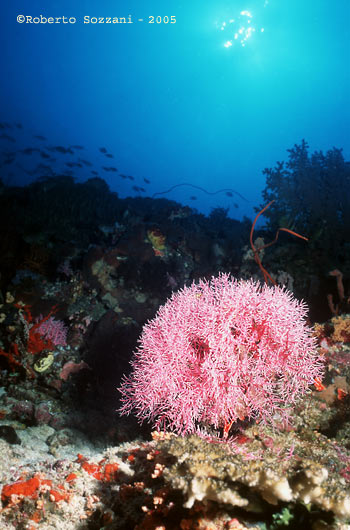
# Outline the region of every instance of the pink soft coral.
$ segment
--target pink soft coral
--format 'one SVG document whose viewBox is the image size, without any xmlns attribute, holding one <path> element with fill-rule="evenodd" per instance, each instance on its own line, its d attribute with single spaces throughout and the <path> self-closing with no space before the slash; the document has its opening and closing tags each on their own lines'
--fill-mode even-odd
<svg viewBox="0 0 350 530">
<path fill-rule="evenodd" d="M 55 317 L 49 316 L 51 317 L 43 319 L 40 317 L 39 324 L 36 331 L 43 337 L 47 340 L 50 340 L 55 346 L 60 345 L 64 346 L 68 343 L 66 342 L 67 334 L 67 329 L 63 322 L 54 318 Z"/>
<path fill-rule="evenodd" d="M 212 277 L 209 282 L 202 280 L 175 293 L 159 310 L 155 318 L 145 325 L 132 363 L 133 371 L 129 378 L 125 378 L 120 389 L 123 403 L 121 410 L 122 414 L 129 414 L 133 409 L 140 420 L 152 420 L 157 428 L 167 427 L 171 430 L 181 434 L 199 431 L 201 426 L 226 427 L 238 419 L 255 418 L 272 423 L 277 419 L 288 418 L 288 409 L 323 372 L 322 362 L 315 349 L 315 339 L 305 321 L 306 305 L 298 301 L 284 288 L 263 286 L 253 281 L 238 281 L 223 273 L 218 277 Z"/>
</svg>

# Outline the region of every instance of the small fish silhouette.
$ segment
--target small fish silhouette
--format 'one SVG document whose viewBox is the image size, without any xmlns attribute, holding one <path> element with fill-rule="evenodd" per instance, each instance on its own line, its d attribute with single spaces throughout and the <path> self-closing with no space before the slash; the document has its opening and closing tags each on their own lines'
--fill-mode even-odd
<svg viewBox="0 0 350 530">
<path fill-rule="evenodd" d="M 52 171 L 52 168 L 50 166 L 40 163 L 37 167 L 37 169 L 42 169 L 48 171 Z"/>
<path fill-rule="evenodd" d="M 0 138 L 8 141 L 15 142 L 16 142 L 15 138 L 4 133 L 0 135 Z"/>
<path fill-rule="evenodd" d="M 74 153 L 71 148 L 66 148 L 62 146 L 54 146 L 52 147 L 46 147 L 47 150 L 52 151 L 56 151 L 62 154 L 74 154 Z"/>
<path fill-rule="evenodd" d="M 20 151 L 21 152 L 26 155 L 30 155 L 34 153 L 35 152 L 40 152 L 40 149 L 34 148 L 26 148 Z"/>
<path fill-rule="evenodd" d="M 82 164 L 75 162 L 66 162 L 65 164 L 66 166 L 71 168 L 76 167 L 82 167 Z"/>
<path fill-rule="evenodd" d="M 87 166 L 91 167 L 92 165 L 92 163 L 84 159 L 80 159 L 80 157 L 78 160 Z"/>
<path fill-rule="evenodd" d="M 102 169 L 106 170 L 104 171 L 108 171 L 117 172 L 118 171 L 117 168 L 113 167 L 107 167 L 103 166 Z"/>
<path fill-rule="evenodd" d="M 15 159 L 16 158 L 12 155 L 4 155 L 9 157 L 5 160 L 4 159 L 3 165 L 7 165 L 12 163 Z"/>
</svg>

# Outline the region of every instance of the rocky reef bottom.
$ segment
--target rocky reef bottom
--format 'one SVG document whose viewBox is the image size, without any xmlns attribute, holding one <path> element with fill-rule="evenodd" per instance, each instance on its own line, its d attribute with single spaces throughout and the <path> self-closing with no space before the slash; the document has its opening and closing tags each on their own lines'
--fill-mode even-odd
<svg viewBox="0 0 350 530">
<path fill-rule="evenodd" d="M 179 437 L 169 433 L 153 432 L 151 440 L 137 439 L 106 448 L 94 446 L 81 432 L 66 428 L 58 431 L 45 424 L 22 429 L 1 426 L 0 453 L 1 510 L 0 527 L 6 529 L 133 529 L 137 530 L 254 529 L 300 528 L 350 530 L 350 457 L 346 431 L 337 428 L 349 405 L 347 395 L 330 386 L 321 392 L 315 391 L 306 396 L 293 413 L 292 426 L 286 429 L 271 428 L 260 424 L 243 425 L 227 440 L 207 440 L 196 435 Z M 335 423 L 334 406 L 337 416 Z"/>
</svg>

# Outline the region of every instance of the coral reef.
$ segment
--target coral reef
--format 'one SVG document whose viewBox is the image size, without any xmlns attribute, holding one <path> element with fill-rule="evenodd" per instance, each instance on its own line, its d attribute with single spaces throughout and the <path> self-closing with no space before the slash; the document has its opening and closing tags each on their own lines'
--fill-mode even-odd
<svg viewBox="0 0 350 530">
<path fill-rule="evenodd" d="M 297 295 L 318 302 L 311 305 L 313 319 L 320 299 L 328 310 L 323 322 L 314 326 L 315 340 L 310 336 L 295 358 L 300 371 L 290 379 L 272 373 L 272 381 L 257 388 L 262 392 L 291 381 L 299 384 L 308 356 L 308 345 L 318 348 L 309 360 L 323 359 L 325 374 L 321 382 L 317 377 L 303 398 L 289 405 L 290 425 L 283 425 L 281 411 L 272 409 L 274 429 L 260 421 L 262 415 L 246 408 L 258 398 L 252 387 L 244 390 L 244 412 L 232 405 L 233 416 L 222 414 L 217 430 L 214 417 L 206 421 L 206 430 L 195 421 L 202 436 L 179 437 L 159 431 L 152 434 L 149 424 L 139 425 L 134 417 L 120 417 L 117 388 L 121 383 L 143 327 L 178 288 L 190 292 L 200 279 L 229 273 L 243 280 L 261 275 L 253 259 L 242 259 L 251 229 L 250 221 L 233 221 L 222 208 L 214 209 L 209 218 L 172 201 L 139 197 L 122 199 L 111 193 L 101 178 L 78 184 L 70 176 L 44 178 L 26 188 L 2 187 L 0 197 L 0 435 L 1 529 L 88 529 L 155 530 L 234 529 L 275 530 L 281 528 L 323 530 L 349 530 L 350 443 L 350 368 L 349 315 L 339 298 L 348 296 L 347 274 L 350 269 L 346 259 L 325 269 L 323 284 L 314 248 L 302 257 L 299 243 L 284 239 L 266 250 L 262 261 L 275 280 L 292 283 Z M 238 329 L 226 329 L 223 323 L 231 302 L 221 293 L 210 310 L 219 312 L 217 321 L 208 319 L 214 336 L 215 322 L 221 326 L 216 336 L 237 348 L 240 365 L 247 359 L 248 374 L 257 376 L 259 357 L 273 331 L 273 315 L 285 315 L 279 332 L 286 347 L 284 331 L 293 330 L 295 312 L 286 312 L 282 297 L 280 310 L 272 311 L 264 325 L 259 319 L 264 314 L 264 304 Z M 196 334 L 187 341 L 192 363 L 185 368 L 192 374 L 197 369 L 197 383 L 203 381 L 203 370 L 212 363 L 204 336 Z M 205 296 L 205 288 L 192 297 L 193 308 L 198 308 Z M 342 290 L 339 294 L 340 281 L 327 273 L 337 267 L 342 270 Z M 330 313 L 326 295 L 332 294 L 337 315 Z M 267 230 L 260 230 L 257 236 L 269 242 L 273 237 Z M 310 328 L 306 325 L 289 332 L 297 346 L 298 331 Z M 228 391 L 224 388 L 211 394 L 221 399 Z M 243 322 L 244 310 L 241 304 L 237 322 Z M 189 324 L 194 310 L 182 315 Z M 252 285 L 247 297 L 256 300 Z M 242 389 L 243 379 L 232 379 Z M 301 381 L 300 394 L 309 386 Z M 271 334 L 260 333 L 268 324 Z M 310 384 L 316 374 L 308 370 Z M 230 423 L 238 412 L 242 418 Z"/>
</svg>

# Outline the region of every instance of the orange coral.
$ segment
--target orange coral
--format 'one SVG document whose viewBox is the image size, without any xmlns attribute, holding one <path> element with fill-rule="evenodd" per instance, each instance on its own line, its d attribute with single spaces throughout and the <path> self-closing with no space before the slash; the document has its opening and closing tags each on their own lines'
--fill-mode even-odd
<svg viewBox="0 0 350 530">
<path fill-rule="evenodd" d="M 334 330 L 332 335 L 332 339 L 337 342 L 350 342 L 350 316 L 337 316 L 330 319 L 334 327 Z"/>
<path fill-rule="evenodd" d="M 81 464 L 82 469 L 83 469 L 90 475 L 94 478 L 100 481 L 111 482 L 109 481 L 115 480 L 117 471 L 120 466 L 116 463 L 110 463 L 104 465 L 105 461 L 104 459 L 97 464 L 88 462 L 87 458 L 80 454 L 77 454 L 78 458 L 77 462 Z"/>
<path fill-rule="evenodd" d="M 35 474 L 32 478 L 25 481 L 19 481 L 9 485 L 4 485 L 2 489 L 1 495 L 1 499 L 3 502 L 16 503 L 16 499 L 19 495 L 20 498 L 28 497 L 33 499 L 37 498 L 40 492 L 41 488 L 45 488 L 51 489 L 52 481 L 43 479 L 40 474 Z"/>
</svg>

